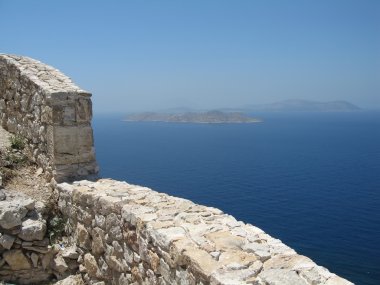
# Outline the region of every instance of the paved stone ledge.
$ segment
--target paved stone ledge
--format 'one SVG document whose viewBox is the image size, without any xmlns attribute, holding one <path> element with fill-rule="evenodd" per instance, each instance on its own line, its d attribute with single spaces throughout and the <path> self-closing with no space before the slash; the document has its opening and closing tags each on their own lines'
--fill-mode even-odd
<svg viewBox="0 0 380 285">
<path fill-rule="evenodd" d="M 310 259 L 297 253 L 292 249 L 255 226 L 241 222 L 217 209 L 196 204 L 191 201 L 156 192 L 148 188 L 113 180 L 103 179 L 96 182 L 82 181 L 71 184 L 63 183 L 58 185 L 59 197 L 59 208 L 68 221 L 69 234 L 82 253 L 79 258 L 81 271 L 87 283 L 102 282 L 106 284 L 209 284 L 304 285 L 309 284 L 344 285 L 353 284 L 316 264 Z"/>
<path fill-rule="evenodd" d="M 60 92 L 67 92 L 80 93 L 86 95 L 91 95 L 90 93 L 80 88 L 68 77 L 58 70 L 39 61 L 28 57 L 8 54 L 0 54 L 1 58 L 9 65 L 13 65 L 19 72 L 19 77 L 27 77 L 46 92 L 54 94 Z"/>
</svg>

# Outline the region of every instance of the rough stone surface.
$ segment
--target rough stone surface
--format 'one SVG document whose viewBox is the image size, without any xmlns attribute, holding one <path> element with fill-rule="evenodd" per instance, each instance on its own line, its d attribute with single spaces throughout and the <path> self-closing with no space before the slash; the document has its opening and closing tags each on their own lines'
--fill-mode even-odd
<svg viewBox="0 0 380 285">
<path fill-rule="evenodd" d="M 21 225 L 22 221 L 22 220 L 25 216 L 27 214 L 28 210 L 22 202 L 21 200 L 16 200 L 10 201 L 4 200 L 6 201 L 0 201 L 0 227 L 4 228 L 5 229 L 10 229 L 15 227 Z"/>
<path fill-rule="evenodd" d="M 0 54 L 0 125 L 11 133 L 16 133 L 27 139 L 27 150 L 31 159 L 35 162 L 45 171 L 53 175 L 56 180 L 60 181 L 71 178 L 89 176 L 96 176 L 98 169 L 95 159 L 91 123 L 92 113 L 91 94 L 78 87 L 66 76 L 57 70 L 36 60 L 27 57 L 12 55 Z"/>
<path fill-rule="evenodd" d="M 44 237 L 46 232 L 46 222 L 44 221 L 38 220 L 28 219 L 23 222 L 22 223 L 21 227 L 21 231 L 18 237 L 26 241 L 43 240 Z"/>
<path fill-rule="evenodd" d="M 60 210 L 67 217 L 71 233 L 78 248 L 77 252 L 82 252 L 78 259 L 80 263 L 80 271 L 88 282 L 104 282 L 101 284 L 213 284 L 300 285 L 352 284 L 317 265 L 307 257 L 300 255 L 277 239 L 273 238 L 254 226 L 243 223 L 217 209 L 194 204 L 190 201 L 155 192 L 148 188 L 112 180 L 102 179 L 95 182 L 85 181 L 58 184 Z"/>
<path fill-rule="evenodd" d="M 4 259 L 8 265 L 9 265 L 12 270 L 20 270 L 31 269 L 31 265 L 29 259 L 23 254 L 22 250 L 9 250 L 3 254 Z"/>
<path fill-rule="evenodd" d="M 0 232 L 0 245 L 4 248 L 10 250 L 16 238 L 14 236 L 6 234 L 1 234 Z"/>
<path fill-rule="evenodd" d="M 0 211 L 2 214 L 2 225 L 7 227 L 0 227 L 0 276 L 1 280 L 14 284 L 39 284 L 51 280 L 54 276 L 59 279 L 70 273 L 76 273 L 78 266 L 77 259 L 79 255 L 76 251 L 74 246 L 50 246 L 50 242 L 46 228 L 46 221 L 48 212 L 40 210 L 46 208 L 46 205 L 41 202 L 37 202 L 19 193 L 15 193 L 7 192 L 6 198 L 0 206 Z"/>
<path fill-rule="evenodd" d="M 85 284 L 80 274 L 79 275 L 75 275 L 67 277 L 66 278 L 55 283 L 55 285 L 85 285 Z"/>
</svg>

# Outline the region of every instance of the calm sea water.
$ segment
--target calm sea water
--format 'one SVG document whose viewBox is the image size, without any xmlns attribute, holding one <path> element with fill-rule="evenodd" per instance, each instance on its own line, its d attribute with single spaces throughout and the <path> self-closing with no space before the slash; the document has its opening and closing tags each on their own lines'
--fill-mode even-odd
<svg viewBox="0 0 380 285">
<path fill-rule="evenodd" d="M 380 112 L 357 112 L 351 113 L 333 113 L 259 114 L 266 121 L 256 124 L 226 124 L 222 125 L 159 123 L 141 123 L 121 122 L 121 115 L 103 116 L 94 116 L 94 128 L 97 156 L 101 169 L 101 175 L 150 187 L 155 190 L 186 198 L 201 204 L 217 207 L 241 220 L 254 224 L 330 270 L 358 284 L 380 285 Z"/>
</svg>

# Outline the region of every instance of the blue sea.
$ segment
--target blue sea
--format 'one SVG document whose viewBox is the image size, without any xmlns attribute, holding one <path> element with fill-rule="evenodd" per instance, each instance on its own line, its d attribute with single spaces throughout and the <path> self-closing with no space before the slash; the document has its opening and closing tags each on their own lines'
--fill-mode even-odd
<svg viewBox="0 0 380 285">
<path fill-rule="evenodd" d="M 253 124 L 192 124 L 145 122 L 122 122 L 123 115 L 95 115 L 93 122 L 97 155 L 102 177 L 112 178 L 150 187 L 154 190 L 189 199 L 195 202 L 219 208 L 241 220 L 255 225 L 292 247 L 299 253 L 310 257 L 318 264 L 358 284 L 380 285 L 380 112 L 349 112 L 345 113 L 268 113 L 256 114 L 265 122 Z"/>
</svg>

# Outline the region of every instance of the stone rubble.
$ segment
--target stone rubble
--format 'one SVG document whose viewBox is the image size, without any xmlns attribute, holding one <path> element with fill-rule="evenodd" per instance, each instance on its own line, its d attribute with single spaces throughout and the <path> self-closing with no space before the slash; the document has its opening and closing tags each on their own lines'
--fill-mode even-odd
<svg viewBox="0 0 380 285">
<path fill-rule="evenodd" d="M 16 282 L 19 284 L 33 284 L 47 280 L 60 279 L 68 275 L 76 272 L 79 266 L 76 260 L 79 254 L 75 252 L 76 248 L 74 247 L 63 248 L 57 245 L 51 246 L 47 230 L 47 216 L 44 215 L 45 211 L 44 205 L 20 194 L 16 195 L 14 193 L 10 194 L 3 190 L 4 200 L 0 201 L 0 280 L 8 282 Z"/>
<path fill-rule="evenodd" d="M 68 218 L 69 235 L 72 243 L 78 246 L 80 271 L 86 284 L 212 284 L 299 285 L 320 285 L 324 284 L 337 285 L 348 285 L 352 283 L 331 273 L 308 258 L 298 254 L 279 240 L 270 236 L 258 228 L 241 222 L 217 209 L 195 204 L 187 200 L 156 192 L 148 188 L 108 179 L 102 179 L 95 182 L 85 181 L 58 184 L 59 198 L 58 204 L 63 216 Z"/>
</svg>

